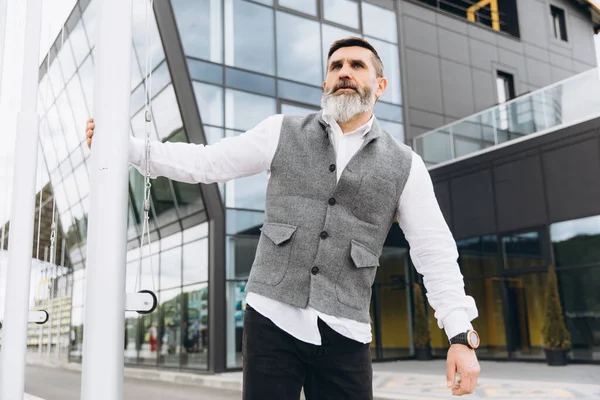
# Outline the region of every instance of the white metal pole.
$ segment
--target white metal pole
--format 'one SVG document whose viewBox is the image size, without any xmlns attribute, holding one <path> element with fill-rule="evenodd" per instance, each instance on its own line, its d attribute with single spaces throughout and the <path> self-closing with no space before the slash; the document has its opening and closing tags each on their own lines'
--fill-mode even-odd
<svg viewBox="0 0 600 400">
<path fill-rule="evenodd" d="M 11 222 L 8 251 L 9 255 L 7 279 L 5 307 L 3 333 L 3 346 L 0 355 L 0 400 L 10 400 L 23 399 L 29 300 L 35 202 L 36 175 L 38 158 L 39 118 L 37 112 L 38 68 L 41 22 L 41 0 L 28 0 L 24 49 L 21 110 L 18 114 L 14 164 Z"/>
<path fill-rule="evenodd" d="M 0 0 L 0 93 L 2 93 L 2 78 L 3 66 L 4 46 L 6 35 L 6 24 L 7 2 L 9 0 Z"/>
<path fill-rule="evenodd" d="M 81 400 L 122 400 L 124 364 L 124 338 L 126 241 L 128 201 L 128 167 L 130 80 L 132 30 L 131 21 L 132 0 L 103 0 L 99 5 L 96 47 L 94 117 L 96 126 L 91 159 L 91 175 L 86 276 L 86 289 L 81 396 Z"/>
</svg>

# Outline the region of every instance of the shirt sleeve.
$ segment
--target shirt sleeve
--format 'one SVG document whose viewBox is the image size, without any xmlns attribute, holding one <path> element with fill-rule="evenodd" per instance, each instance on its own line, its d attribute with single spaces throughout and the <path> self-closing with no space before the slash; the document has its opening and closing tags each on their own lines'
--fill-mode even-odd
<svg viewBox="0 0 600 400">
<path fill-rule="evenodd" d="M 472 328 L 471 321 L 479 315 L 473 298 L 465 294 L 464 281 L 457 262 L 458 253 L 455 241 L 441 211 L 434 192 L 431 178 L 423 161 L 419 155 L 413 152 L 411 171 L 399 201 L 396 216 L 410 246 L 410 256 L 417 271 L 423 275 L 423 280 L 427 293 L 428 302 L 435 311 L 434 315 L 438 322 L 438 326 L 444 329 L 448 338 Z"/>
<path fill-rule="evenodd" d="M 267 118 L 253 128 L 235 137 L 227 137 L 212 145 L 152 141 L 150 145 L 150 175 L 153 179 L 159 176 L 163 176 L 173 180 L 188 183 L 207 183 L 224 182 L 237 178 L 253 175 L 269 169 L 278 144 L 283 119 L 283 115 L 275 115 Z M 129 148 L 129 161 L 142 175 L 146 175 L 146 153 L 145 140 L 131 137 Z"/>
</svg>

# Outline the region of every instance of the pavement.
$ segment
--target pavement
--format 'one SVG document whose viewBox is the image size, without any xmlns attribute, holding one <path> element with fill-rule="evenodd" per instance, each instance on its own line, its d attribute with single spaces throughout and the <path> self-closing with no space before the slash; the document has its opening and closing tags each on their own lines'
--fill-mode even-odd
<svg viewBox="0 0 600 400">
<path fill-rule="evenodd" d="M 481 371 L 475 393 L 464 397 L 468 399 L 493 399 L 497 400 L 528 399 L 600 399 L 600 365 L 575 364 L 559 367 L 551 367 L 542 362 L 516 362 L 480 360 Z M 374 363 L 374 400 L 419 400 L 447 399 L 453 397 L 446 387 L 445 368 L 445 360 L 435 360 L 423 361 L 409 360 L 405 361 Z M 219 374 L 198 374 L 185 372 L 125 367 L 125 378 L 145 381 L 164 382 L 189 387 L 193 386 L 221 390 L 230 393 L 238 393 L 241 399 L 242 372 L 231 372 Z M 28 354 L 28 365 L 33 366 L 62 369 L 81 372 L 81 364 L 40 358 L 36 355 Z"/>
</svg>

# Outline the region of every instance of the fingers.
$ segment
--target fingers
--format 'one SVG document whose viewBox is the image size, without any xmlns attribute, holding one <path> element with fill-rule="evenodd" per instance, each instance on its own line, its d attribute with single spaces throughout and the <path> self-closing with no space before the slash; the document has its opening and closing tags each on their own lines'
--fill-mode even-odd
<svg viewBox="0 0 600 400">
<path fill-rule="evenodd" d="M 91 148 L 92 139 L 94 132 L 95 125 L 93 121 L 95 121 L 90 117 L 87 121 L 86 131 L 86 135 L 88 148 Z"/>
<path fill-rule="evenodd" d="M 449 388 L 453 387 L 454 383 L 455 383 L 456 365 L 453 360 L 449 357 L 446 364 L 446 369 L 447 387 Z"/>
<path fill-rule="evenodd" d="M 457 385 L 453 386 L 452 394 L 456 396 L 460 396 L 466 394 L 472 393 L 471 389 L 472 385 L 471 386 L 472 381 L 471 376 L 470 374 L 461 374 L 460 380 Z"/>
</svg>

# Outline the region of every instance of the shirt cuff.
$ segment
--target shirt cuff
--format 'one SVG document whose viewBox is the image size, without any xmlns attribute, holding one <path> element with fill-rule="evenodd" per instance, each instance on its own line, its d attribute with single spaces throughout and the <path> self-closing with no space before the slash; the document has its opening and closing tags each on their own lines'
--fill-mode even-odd
<svg viewBox="0 0 600 400">
<path fill-rule="evenodd" d="M 469 318 L 467 311 L 464 309 L 456 309 L 448 314 L 443 320 L 443 324 L 448 340 L 460 333 L 473 329 L 472 325 Z"/>
<path fill-rule="evenodd" d="M 145 140 L 140 139 L 132 136 L 130 136 L 128 155 L 129 162 L 136 167 L 141 167 L 142 162 L 144 157 L 145 144 Z"/>
</svg>

